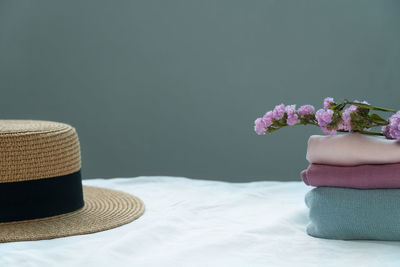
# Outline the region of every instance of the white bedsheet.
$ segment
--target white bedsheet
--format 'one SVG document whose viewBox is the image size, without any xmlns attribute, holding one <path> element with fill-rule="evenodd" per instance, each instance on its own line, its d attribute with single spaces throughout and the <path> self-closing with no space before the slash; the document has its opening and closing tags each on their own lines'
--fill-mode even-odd
<svg viewBox="0 0 400 267">
<path fill-rule="evenodd" d="M 84 184 L 106 187 L 125 191 L 139 196 L 146 203 L 146 212 L 141 218 L 127 225 L 111 230 L 94 234 L 41 241 L 5 243 L 0 244 L 0 267 L 23 266 L 94 266 L 98 267 L 105 266 L 175 266 L 298 266 L 400 266 L 400 242 L 354 241 L 337 241 L 312 238 L 305 233 L 308 213 L 304 203 L 304 195 L 310 188 L 299 182 L 257 182 L 241 184 L 168 177 L 140 177 L 136 178 L 84 180 Z"/>
</svg>

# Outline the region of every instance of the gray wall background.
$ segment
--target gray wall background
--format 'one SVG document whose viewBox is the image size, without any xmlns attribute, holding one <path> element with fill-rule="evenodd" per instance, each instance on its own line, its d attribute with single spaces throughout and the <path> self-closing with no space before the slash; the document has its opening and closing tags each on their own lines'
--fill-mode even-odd
<svg viewBox="0 0 400 267">
<path fill-rule="evenodd" d="M 0 8 L 0 118 L 37 119 L 63 121 L 74 125 L 79 133 L 82 147 L 83 169 L 85 178 L 151 175 L 169 175 L 232 181 L 273 180 L 299 180 L 299 172 L 308 165 L 305 159 L 306 142 L 309 135 L 321 133 L 318 128 L 307 127 L 288 128 L 267 136 L 256 136 L 252 129 L 254 119 L 280 103 L 312 104 L 320 107 L 324 96 L 332 96 L 338 99 L 364 99 L 374 104 L 400 109 L 399 71 L 400 65 L 400 1 L 325 1 L 209 0 L 59 1 L 49 0 L 27 1 L 1 0 Z"/>
</svg>

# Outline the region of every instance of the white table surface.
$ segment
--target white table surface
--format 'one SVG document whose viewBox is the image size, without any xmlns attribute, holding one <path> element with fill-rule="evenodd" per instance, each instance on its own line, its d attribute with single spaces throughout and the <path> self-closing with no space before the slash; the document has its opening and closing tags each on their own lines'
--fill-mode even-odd
<svg viewBox="0 0 400 267">
<path fill-rule="evenodd" d="M 112 230 L 91 234 L 50 240 L 7 243 L 0 244 L 0 266 L 10 267 L 37 266 L 94 266 L 98 267 L 107 266 L 185 266 L 328 266 L 400 266 L 400 242 L 356 241 L 340 241 L 319 239 L 308 236 L 305 231 L 308 220 L 308 211 L 304 203 L 304 194 L 311 189 L 300 182 L 256 182 L 239 184 L 172 177 L 138 177 L 130 178 L 85 180 L 84 184 L 104 187 L 121 190 L 138 196 L 146 203 L 146 212 L 142 217 L 131 223 Z"/>
</svg>

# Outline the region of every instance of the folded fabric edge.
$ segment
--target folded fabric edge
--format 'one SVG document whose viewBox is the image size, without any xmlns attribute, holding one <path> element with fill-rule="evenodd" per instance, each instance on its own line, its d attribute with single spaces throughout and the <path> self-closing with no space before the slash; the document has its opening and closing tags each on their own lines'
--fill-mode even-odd
<svg viewBox="0 0 400 267">
<path fill-rule="evenodd" d="M 302 171 L 301 172 L 301 177 L 303 181 L 306 185 L 310 185 L 309 184 L 307 176 L 307 169 Z"/>
</svg>

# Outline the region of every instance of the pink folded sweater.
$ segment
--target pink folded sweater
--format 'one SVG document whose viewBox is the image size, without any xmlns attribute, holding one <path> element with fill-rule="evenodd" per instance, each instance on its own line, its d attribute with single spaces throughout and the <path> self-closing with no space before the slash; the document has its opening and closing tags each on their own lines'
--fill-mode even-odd
<svg viewBox="0 0 400 267">
<path fill-rule="evenodd" d="M 311 163 L 332 165 L 339 166 L 352 166 L 364 164 L 379 164 L 400 163 L 400 142 L 393 140 L 389 140 L 379 136 L 370 136 L 362 134 L 353 133 L 349 134 L 344 134 L 329 136 L 324 136 L 314 135 L 309 138 L 306 158 Z"/>
<path fill-rule="evenodd" d="M 338 166 L 315 164 L 310 164 L 309 167 L 300 173 L 305 184 L 312 186 L 321 186 L 344 187 L 364 189 L 387 188 L 400 188 L 400 163 L 395 164 L 366 165 L 350 166 Z"/>
</svg>

